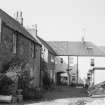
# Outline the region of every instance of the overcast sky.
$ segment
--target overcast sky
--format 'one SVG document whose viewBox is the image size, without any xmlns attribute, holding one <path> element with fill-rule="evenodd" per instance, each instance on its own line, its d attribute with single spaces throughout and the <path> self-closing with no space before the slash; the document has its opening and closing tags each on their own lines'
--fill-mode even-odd
<svg viewBox="0 0 105 105">
<path fill-rule="evenodd" d="M 105 0 L 0 0 L 0 7 L 9 14 L 13 16 L 14 13 L 16 13 L 16 11 L 22 11 L 23 13 L 24 21 L 24 25 L 29 27 L 35 24 L 39 25 L 38 26 L 38 35 L 46 40 L 67 40 L 72 41 L 76 40 L 81 40 L 81 38 L 84 34 L 86 40 L 91 41 L 99 45 L 105 45 Z M 84 32 L 84 28 L 85 30 L 85 35 Z"/>
<path fill-rule="evenodd" d="M 84 36 L 86 40 L 91 41 L 98 45 L 104 45 L 105 47 L 105 0 L 0 0 L 0 7 L 6 12 L 12 16 L 18 11 L 22 11 L 23 13 L 24 21 L 24 25 L 30 27 L 33 25 L 37 24 L 38 26 L 38 35 L 44 39 L 47 40 L 59 40 L 76 41 L 80 41 L 82 37 L 83 36 Z M 86 74 L 89 68 L 90 62 L 90 58 L 79 58 L 79 72 L 83 78 Z M 96 61 L 96 66 L 99 65 L 104 66 L 105 58 L 101 59 L 100 61 L 99 58 L 97 62 Z M 98 74 L 98 79 L 100 79 L 100 77 Z M 103 73 L 102 71 L 101 76 Z"/>
</svg>

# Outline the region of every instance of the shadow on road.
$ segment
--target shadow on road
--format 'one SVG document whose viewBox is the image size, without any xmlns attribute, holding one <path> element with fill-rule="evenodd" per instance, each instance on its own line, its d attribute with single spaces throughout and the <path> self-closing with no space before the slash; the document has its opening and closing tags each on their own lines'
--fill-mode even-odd
<svg viewBox="0 0 105 105">
<path fill-rule="evenodd" d="M 41 100 L 47 100 L 47 101 L 59 99 L 70 98 L 75 98 L 88 97 L 87 90 L 84 88 L 77 88 L 67 87 L 63 87 L 61 88 L 57 88 L 51 91 L 50 90 L 46 92 L 43 96 L 43 99 Z"/>
<path fill-rule="evenodd" d="M 75 101 L 80 98 L 88 97 L 87 90 L 84 88 L 79 88 L 65 87 L 61 87 L 59 88 L 55 88 L 50 90 L 50 89 L 45 91 L 43 94 L 43 98 L 40 100 L 31 100 L 27 102 L 24 102 L 28 104 L 27 105 L 29 104 L 27 103 L 32 104 L 37 103 L 35 104 L 42 102 L 47 102 L 45 101 L 50 102 L 61 102 L 62 100 L 62 102 L 70 100 L 74 102 Z"/>
</svg>

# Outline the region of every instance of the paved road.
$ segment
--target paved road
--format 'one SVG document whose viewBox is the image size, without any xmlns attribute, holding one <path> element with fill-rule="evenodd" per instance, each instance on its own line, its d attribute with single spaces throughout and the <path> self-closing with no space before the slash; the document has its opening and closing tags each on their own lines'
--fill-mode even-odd
<svg viewBox="0 0 105 105">
<path fill-rule="evenodd" d="M 63 99 L 68 98 L 74 98 L 87 97 L 88 96 L 86 92 L 86 89 L 82 88 L 78 88 L 64 87 L 59 87 L 53 90 L 54 91 L 49 91 L 44 95 L 44 99 L 49 100 Z"/>
<path fill-rule="evenodd" d="M 87 94 L 85 89 L 81 88 L 73 88 L 65 87 L 61 87 L 59 88 L 55 88 L 57 89 L 47 91 L 42 100 L 38 102 L 32 101 L 34 102 L 30 101 L 32 102 L 26 102 L 22 104 L 16 104 L 19 105 L 105 105 L 105 99 L 103 98 L 93 98 L 87 97 Z M 7 105 L 6 103 L 5 105 Z M 13 105 L 15 105 L 14 103 Z"/>
<path fill-rule="evenodd" d="M 65 87 L 61 88 L 62 87 L 58 88 L 52 91 L 48 91 L 45 95 L 44 93 L 44 97 L 42 101 L 35 103 L 37 102 L 33 102 L 25 104 L 23 105 L 105 105 L 105 98 L 93 98 L 87 97 L 87 94 L 85 89 L 81 88 L 69 88 L 67 87 L 63 88 Z"/>
<path fill-rule="evenodd" d="M 24 105 L 77 105 L 75 104 L 77 103 L 81 103 L 81 105 L 83 105 L 84 101 L 86 102 L 87 100 L 90 101 L 91 99 L 87 97 L 87 94 L 85 89 L 81 88 L 77 88 L 63 87 L 59 87 L 61 88 L 57 88 L 51 91 L 50 90 L 44 94 L 44 97 L 41 102 L 35 103 L 34 102 L 26 104 Z M 80 104 L 77 104 L 78 105 Z"/>
</svg>

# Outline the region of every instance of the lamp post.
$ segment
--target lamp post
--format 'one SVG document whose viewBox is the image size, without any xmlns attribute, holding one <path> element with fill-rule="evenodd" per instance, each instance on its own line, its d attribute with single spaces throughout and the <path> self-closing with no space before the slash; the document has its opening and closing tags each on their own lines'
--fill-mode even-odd
<svg viewBox="0 0 105 105">
<path fill-rule="evenodd" d="M 93 67 L 95 66 L 94 58 L 91 59 L 91 65 L 90 63 L 91 67 Z"/>
<path fill-rule="evenodd" d="M 90 86 L 91 75 L 89 71 L 87 74 L 87 85 Z"/>
<path fill-rule="evenodd" d="M 70 78 L 70 69 L 67 69 L 68 79 L 68 84 L 70 87 L 70 81 L 71 83 Z"/>
</svg>

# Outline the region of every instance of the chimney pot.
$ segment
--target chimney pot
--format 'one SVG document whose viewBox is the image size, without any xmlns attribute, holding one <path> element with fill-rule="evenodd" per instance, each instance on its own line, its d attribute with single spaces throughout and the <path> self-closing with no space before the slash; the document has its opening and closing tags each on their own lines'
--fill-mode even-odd
<svg viewBox="0 0 105 105">
<path fill-rule="evenodd" d="M 81 43 L 85 43 L 85 40 L 83 36 L 81 41 L 83 42 Z"/>
<path fill-rule="evenodd" d="M 22 17 L 22 10 L 20 13 L 20 17 Z"/>
<path fill-rule="evenodd" d="M 17 14 L 16 18 L 18 18 L 18 12 L 17 10 Z"/>
<path fill-rule="evenodd" d="M 16 19 L 22 26 L 23 24 L 23 22 L 22 11 L 18 12 L 17 10 L 17 14 Z"/>
</svg>

